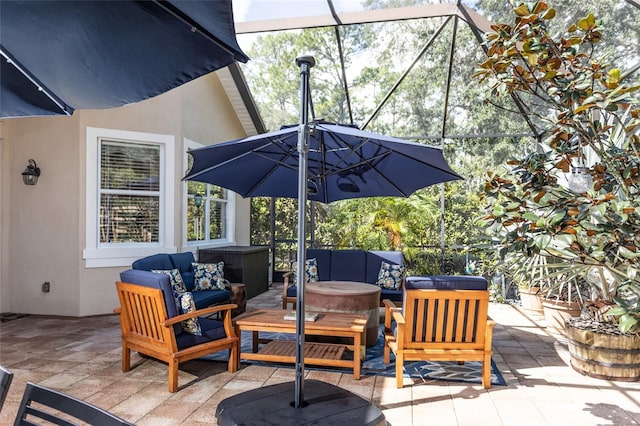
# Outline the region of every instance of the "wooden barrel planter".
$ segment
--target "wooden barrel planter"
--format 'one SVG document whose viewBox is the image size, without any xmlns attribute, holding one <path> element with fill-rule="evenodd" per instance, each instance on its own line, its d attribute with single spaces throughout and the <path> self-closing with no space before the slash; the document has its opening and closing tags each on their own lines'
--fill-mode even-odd
<svg viewBox="0 0 640 426">
<path fill-rule="evenodd" d="M 601 333 L 596 331 L 579 329 L 567 322 L 566 329 L 566 335 L 571 358 L 570 362 L 573 369 L 584 375 L 601 379 L 620 381 L 640 381 L 640 335 L 620 335 Z"/>
<path fill-rule="evenodd" d="M 565 323 L 567 319 L 580 316 L 581 310 L 581 304 L 578 302 L 570 302 L 559 300 L 548 299 L 543 301 L 542 303 L 546 326 L 552 328 L 561 333 L 565 334 Z"/>
<path fill-rule="evenodd" d="M 542 315 L 543 311 L 542 300 L 539 287 L 533 287 L 531 288 L 525 288 L 519 289 L 520 298 L 522 305 L 523 309 L 538 314 Z"/>
</svg>

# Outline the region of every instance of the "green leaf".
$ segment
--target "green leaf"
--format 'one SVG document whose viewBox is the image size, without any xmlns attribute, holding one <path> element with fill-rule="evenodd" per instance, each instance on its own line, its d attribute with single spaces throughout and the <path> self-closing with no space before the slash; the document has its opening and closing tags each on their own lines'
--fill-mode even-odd
<svg viewBox="0 0 640 426">
<path fill-rule="evenodd" d="M 551 217 L 549 221 L 549 225 L 553 226 L 560 222 L 565 216 L 565 213 L 563 212 L 559 212 L 561 213 L 556 213 L 552 216 Z"/>
<path fill-rule="evenodd" d="M 596 224 L 592 223 L 590 219 L 584 219 L 579 222 L 579 225 L 585 229 L 586 230 L 588 230 L 599 231 L 600 229 Z"/>
<path fill-rule="evenodd" d="M 552 240 L 551 236 L 547 234 L 540 234 L 534 236 L 534 240 L 537 246 L 540 250 L 545 250 L 550 244 Z"/>
<path fill-rule="evenodd" d="M 505 207 L 507 211 L 508 210 L 515 210 L 519 208 L 521 204 L 518 202 L 511 202 Z"/>
<path fill-rule="evenodd" d="M 637 253 L 630 250 L 623 246 L 619 246 L 618 249 L 618 254 L 622 257 L 628 259 L 634 259 L 640 257 L 640 253 Z"/>
<path fill-rule="evenodd" d="M 607 311 L 607 315 L 611 315 L 616 316 L 624 315 L 626 312 L 627 311 L 623 308 L 619 306 L 616 306 Z"/>
<path fill-rule="evenodd" d="M 631 330 L 635 329 L 635 327 L 639 325 L 639 319 L 636 315 L 628 314 L 628 313 L 621 316 L 619 320 L 619 328 L 621 332 L 626 333 L 630 332 Z"/>
<path fill-rule="evenodd" d="M 556 235 L 554 240 L 561 243 L 566 246 L 570 246 L 575 240 L 575 236 L 571 234 L 558 234 L 560 235 Z"/>
</svg>

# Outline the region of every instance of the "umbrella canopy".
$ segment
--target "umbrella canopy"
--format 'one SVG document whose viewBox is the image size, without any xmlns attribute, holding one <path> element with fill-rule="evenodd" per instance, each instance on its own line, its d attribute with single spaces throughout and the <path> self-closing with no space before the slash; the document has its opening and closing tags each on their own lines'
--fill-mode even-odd
<svg viewBox="0 0 640 426">
<path fill-rule="evenodd" d="M 94 109 L 108 108 L 125 105 L 155 96 L 233 62 L 249 60 L 236 43 L 231 0 L 203 1 L 23 1 L 1 0 L 0 8 L 0 118 L 9 117 L 68 114 L 79 108 Z"/>
<path fill-rule="evenodd" d="M 462 178 L 448 166 L 440 149 L 421 144 L 359 130 L 353 126 L 315 121 L 309 124 L 309 143 L 307 181 L 308 199 L 325 203 L 343 199 L 382 196 L 408 196 L 416 190 L 433 184 Z M 289 126 L 273 132 L 192 150 L 193 165 L 184 179 L 211 183 L 230 189 L 244 197 L 265 196 L 297 198 L 299 161 L 298 148 L 298 126 Z"/>
</svg>

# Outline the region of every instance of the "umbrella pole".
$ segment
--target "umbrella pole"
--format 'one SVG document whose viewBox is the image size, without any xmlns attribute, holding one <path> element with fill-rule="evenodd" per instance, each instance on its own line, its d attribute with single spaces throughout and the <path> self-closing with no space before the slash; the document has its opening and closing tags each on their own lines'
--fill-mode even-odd
<svg viewBox="0 0 640 426">
<path fill-rule="evenodd" d="M 298 181 L 298 206 L 297 269 L 296 328 L 296 354 L 295 377 L 295 393 L 294 408 L 301 408 L 307 405 L 304 401 L 304 328 L 305 324 L 304 303 L 304 296 L 306 247 L 306 212 L 308 155 L 309 145 L 308 122 L 309 96 L 309 80 L 310 68 L 315 65 L 315 59 L 311 56 L 301 56 L 295 59 L 300 69 L 300 104 L 300 124 L 298 130 L 298 146 L 299 158 Z"/>
</svg>

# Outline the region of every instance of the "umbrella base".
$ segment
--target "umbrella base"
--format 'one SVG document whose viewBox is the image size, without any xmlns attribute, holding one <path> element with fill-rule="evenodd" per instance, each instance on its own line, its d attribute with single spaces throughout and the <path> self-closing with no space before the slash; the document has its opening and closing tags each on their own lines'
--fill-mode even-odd
<svg viewBox="0 0 640 426">
<path fill-rule="evenodd" d="M 319 425 L 366 425 L 377 426 L 386 424 L 385 417 L 380 410 L 361 397 L 339 387 L 317 380 L 305 380 L 304 385 L 304 402 L 308 405 L 303 408 L 294 408 L 292 402 L 295 397 L 295 382 L 290 382 L 277 384 L 256 389 L 232 396 L 221 401 L 216 410 L 217 423 L 222 426 L 241 425 L 304 425 L 308 424 Z"/>
</svg>

